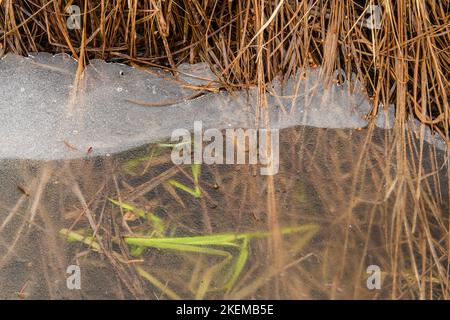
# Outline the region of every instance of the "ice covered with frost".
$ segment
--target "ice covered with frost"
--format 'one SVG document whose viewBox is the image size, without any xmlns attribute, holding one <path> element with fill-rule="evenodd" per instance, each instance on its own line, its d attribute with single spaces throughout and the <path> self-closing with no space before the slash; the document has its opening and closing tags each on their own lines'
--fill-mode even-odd
<svg viewBox="0 0 450 320">
<path fill-rule="evenodd" d="M 205 64 L 181 65 L 177 76 L 157 69 L 140 70 L 121 64 L 92 60 L 83 73 L 82 79 L 76 83 L 77 62 L 68 56 L 40 53 L 27 57 L 8 54 L 0 62 L 0 118 L 2 122 L 0 129 L 0 158 L 48 160 L 78 158 L 85 156 L 88 150 L 92 150 L 91 155 L 102 155 L 115 153 L 169 137 L 174 129 L 180 128 L 193 129 L 194 121 L 203 121 L 203 128 L 244 128 L 261 126 L 267 122 L 263 119 L 256 121 L 258 101 L 255 89 L 231 93 L 208 93 L 193 99 L 188 99 L 202 86 L 216 82 L 214 74 Z M 270 93 L 266 102 L 271 128 L 283 128 L 295 125 L 305 125 L 330 128 L 359 128 L 367 125 L 366 115 L 371 107 L 360 87 L 350 88 L 348 82 L 325 88 L 319 78 L 320 69 L 302 71 L 284 83 L 279 80 L 274 80 L 268 89 Z M 391 109 L 378 116 L 376 124 L 387 129 L 392 126 L 393 114 Z M 142 106 L 131 101 L 139 101 L 164 106 Z"/>
</svg>

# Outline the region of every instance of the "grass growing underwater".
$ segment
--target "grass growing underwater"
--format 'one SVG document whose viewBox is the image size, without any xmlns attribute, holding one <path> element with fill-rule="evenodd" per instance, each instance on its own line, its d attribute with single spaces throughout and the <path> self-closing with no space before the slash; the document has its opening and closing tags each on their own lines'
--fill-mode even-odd
<svg viewBox="0 0 450 320">
<path fill-rule="evenodd" d="M 143 254 L 145 248 L 152 248 L 170 251 L 174 254 L 181 253 L 200 254 L 210 256 L 216 256 L 224 258 L 214 265 L 204 277 L 209 278 L 209 281 L 203 281 L 199 290 L 202 294 L 197 294 L 197 298 L 202 297 L 208 292 L 213 290 L 208 287 L 213 277 L 223 270 L 227 276 L 220 287 L 214 289 L 213 291 L 221 290 L 228 291 L 232 290 L 247 264 L 250 256 L 251 242 L 257 239 L 268 238 L 271 234 L 269 232 L 225 233 L 209 235 L 177 237 L 169 237 L 163 236 L 166 232 L 164 222 L 155 215 L 136 208 L 132 205 L 109 199 L 114 204 L 126 211 L 134 213 L 142 218 L 148 219 L 154 229 L 146 232 L 152 234 L 143 236 L 135 235 L 123 237 L 124 241 L 130 246 L 132 254 L 138 257 Z M 300 252 L 304 247 L 319 230 L 319 226 L 314 223 L 300 226 L 282 228 L 281 232 L 283 236 L 298 235 L 290 240 L 296 243 L 294 247 Z M 69 242 L 81 242 L 89 246 L 95 251 L 100 251 L 100 246 L 93 237 L 84 235 L 64 228 L 60 230 L 60 234 L 66 237 Z M 140 266 L 138 273 L 157 287 L 165 292 L 168 297 L 175 298 L 179 297 L 171 290 L 162 286 L 161 282 Z"/>
<path fill-rule="evenodd" d="M 169 230 L 164 220 L 154 213 L 138 208 L 131 204 L 108 198 L 111 203 L 122 210 L 125 215 L 132 214 L 135 218 L 145 220 L 149 227 L 140 235 L 123 236 L 124 242 L 129 246 L 130 254 L 136 258 L 142 258 L 146 249 L 151 248 L 170 252 L 174 254 L 197 254 L 222 258 L 205 271 L 196 293 L 196 298 L 203 298 L 208 292 L 215 291 L 231 292 L 250 259 L 251 243 L 256 240 L 270 237 L 272 233 L 261 231 L 257 232 L 229 233 L 223 233 L 207 235 L 187 236 L 167 236 L 168 232 L 173 234 L 175 230 Z M 189 187 L 174 179 L 168 179 L 165 185 L 166 189 L 177 201 L 181 199 L 172 188 L 178 189 L 195 198 L 201 198 L 200 180 L 201 164 L 192 164 L 191 169 L 194 188 Z M 307 224 L 300 226 L 281 228 L 282 236 L 297 235 L 292 240 L 296 253 L 300 252 L 318 231 L 320 227 L 316 224 Z M 88 246 L 94 251 L 101 252 L 101 247 L 94 237 L 85 230 L 75 231 L 64 228 L 59 231 L 70 242 L 81 242 Z M 165 285 L 142 266 L 136 266 L 138 274 L 164 293 L 171 299 L 180 299 L 179 295 Z M 149 155 L 140 156 L 126 162 L 122 167 L 129 172 L 145 161 L 152 159 L 155 153 L 151 151 Z M 123 257 L 118 254 L 113 253 L 119 260 L 123 261 Z M 212 282 L 220 283 L 211 289 Z M 216 280 L 221 275 L 225 275 L 224 279 Z"/>
<path fill-rule="evenodd" d="M 49 181 L 59 181 L 37 188 L 41 175 L 34 169 L 23 173 L 30 196 L 13 189 L 20 198 L 17 213 L 2 222 L 5 232 L 13 227 L 17 220 L 21 225 L 12 238 L 0 229 L 10 247 L 0 262 L 0 272 L 9 271 L 8 258 L 16 266 L 15 255 L 39 266 L 29 276 L 26 270 L 22 273 L 33 280 L 43 274 L 56 275 L 42 281 L 52 290 L 58 289 L 54 280 L 59 274 L 64 278 L 66 265 L 77 264 L 83 271 L 83 290 L 73 293 L 86 298 L 111 297 L 117 299 L 128 297 L 143 299 L 155 298 L 262 299 L 272 298 L 305 299 L 397 298 L 445 298 L 448 293 L 446 267 L 448 227 L 448 208 L 445 201 L 434 198 L 432 190 L 440 190 L 445 198 L 448 194 L 445 185 L 422 179 L 410 172 L 406 175 L 410 191 L 400 188 L 397 176 L 385 175 L 384 168 L 393 168 L 396 162 L 384 154 L 391 144 L 381 145 L 379 131 L 375 136 L 369 131 L 303 129 L 299 128 L 280 132 L 280 142 L 286 147 L 280 157 L 280 173 L 274 177 L 275 216 L 270 221 L 267 178 L 253 174 L 255 167 L 172 165 L 169 154 L 159 152 L 160 146 L 148 146 L 129 153 L 105 159 L 103 166 L 95 158 L 71 163 L 63 168 L 52 165 L 44 176 Z M 382 291 L 367 291 L 367 265 L 379 265 L 382 271 Z M 25 238 L 30 219 L 27 213 L 31 201 L 36 202 L 35 224 L 31 225 L 32 238 Z M 42 288 L 38 288 L 31 282 L 26 292 L 32 297 L 41 297 Z M 44 257 L 22 252 L 21 246 L 33 246 L 33 252 L 41 253 L 46 249 Z M 420 193 L 417 204 L 410 202 L 410 195 L 417 195 L 418 186 Z M 20 280 L 13 284 L 18 291 L 23 284 Z M 368 137 L 373 137 L 375 143 L 365 144 Z M 185 187 L 180 188 L 168 181 L 176 181 Z M 36 231 L 44 237 L 36 241 Z M 59 264 L 61 272 L 53 272 Z M 71 243 L 61 241 L 61 235 Z M 48 295 L 58 297 L 57 291 Z"/>
</svg>

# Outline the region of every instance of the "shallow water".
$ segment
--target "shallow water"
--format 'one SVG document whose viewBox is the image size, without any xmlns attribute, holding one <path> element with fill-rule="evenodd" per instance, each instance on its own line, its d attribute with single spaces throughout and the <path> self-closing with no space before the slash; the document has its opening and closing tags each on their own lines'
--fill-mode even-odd
<svg viewBox="0 0 450 320">
<path fill-rule="evenodd" d="M 190 165 L 174 166 L 171 161 L 169 148 L 152 144 L 108 157 L 87 157 L 83 159 L 45 162 L 25 160 L 2 161 L 0 195 L 0 297 L 9 299 L 26 298 L 140 298 L 151 299 L 186 298 L 289 298 L 293 299 L 342 298 L 391 298 L 393 291 L 398 298 L 443 296 L 447 287 L 439 285 L 440 275 L 427 259 L 434 261 L 423 234 L 428 232 L 434 241 L 434 254 L 444 257 L 446 227 L 448 223 L 448 163 L 442 152 L 424 144 L 419 172 L 416 150 L 419 145 L 412 136 L 406 145 L 410 155 L 408 171 L 403 171 L 394 143 L 398 138 L 393 131 L 377 129 L 325 129 L 303 126 L 282 130 L 280 134 L 280 171 L 275 176 L 260 176 L 257 165 L 201 165 L 199 180 L 200 194 L 196 196 L 170 183 L 171 178 L 193 190 L 195 179 Z M 229 253 L 229 258 L 209 252 L 192 252 L 177 249 L 148 247 L 142 250 L 123 242 L 123 235 L 138 235 L 167 239 L 228 233 L 238 235 L 268 231 L 268 235 L 248 236 L 248 247 L 243 244 L 243 238 L 233 240 L 234 245 L 205 243 L 202 247 Z M 366 285 L 368 265 L 379 265 L 383 276 L 381 290 L 369 290 Z M 68 265 L 79 265 L 81 273 L 81 290 L 69 290 L 66 284 Z M 431 282 L 423 281 L 420 291 L 411 284 L 415 276 L 411 265 L 414 260 L 421 275 L 434 269 Z M 155 216 L 141 215 L 137 210 L 121 209 L 110 200 L 119 200 Z M 69 229 L 82 237 L 72 243 L 60 232 Z M 99 250 L 84 238 L 94 234 Z M 301 228 L 289 233 L 286 228 Z M 240 256 L 242 267 L 236 266 Z M 414 250 L 409 250 L 407 238 Z M 405 222 L 409 229 L 400 228 Z"/>
</svg>

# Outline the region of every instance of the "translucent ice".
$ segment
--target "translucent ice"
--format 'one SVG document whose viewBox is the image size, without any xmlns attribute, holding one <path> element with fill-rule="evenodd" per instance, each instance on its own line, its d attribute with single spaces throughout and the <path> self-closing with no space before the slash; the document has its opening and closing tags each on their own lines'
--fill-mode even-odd
<svg viewBox="0 0 450 320">
<path fill-rule="evenodd" d="M 44 160 L 80 158 L 87 154 L 102 155 L 118 152 L 169 137 L 174 129 L 181 128 L 192 129 L 194 121 L 203 121 L 203 128 L 256 127 L 265 121 L 256 122 L 257 98 L 254 89 L 230 94 L 224 92 L 195 95 L 201 85 L 210 85 L 217 79 L 205 64 L 180 65 L 178 77 L 158 69 L 139 70 L 125 65 L 97 60 L 92 60 L 85 70 L 81 82 L 75 83 L 77 64 L 70 56 L 40 53 L 29 57 L 24 57 L 8 54 L 0 62 L 0 118 L 2 122 L 0 129 L 0 158 L 16 158 Z M 364 117 L 370 110 L 370 106 L 360 87 L 350 90 L 346 81 L 340 86 L 324 87 L 319 78 L 319 69 L 300 72 L 285 83 L 277 80 L 270 85 L 267 103 L 271 128 L 282 128 L 300 124 L 327 128 L 357 128 L 365 126 L 367 122 Z M 378 121 L 381 127 L 390 127 L 381 117 Z"/>
</svg>

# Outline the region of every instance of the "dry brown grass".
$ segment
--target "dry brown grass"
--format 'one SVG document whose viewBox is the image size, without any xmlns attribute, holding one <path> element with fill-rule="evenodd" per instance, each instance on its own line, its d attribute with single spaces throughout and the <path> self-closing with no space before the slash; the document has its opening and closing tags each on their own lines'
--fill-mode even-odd
<svg viewBox="0 0 450 320">
<path fill-rule="evenodd" d="M 173 68 L 181 61 L 203 61 L 218 67 L 221 78 L 228 87 L 263 84 L 278 74 L 289 75 L 302 66 L 323 65 L 324 77 L 329 77 L 335 69 L 341 68 L 349 75 L 354 72 L 365 86 L 375 106 L 395 104 L 400 119 L 409 111 L 448 140 L 449 115 L 448 94 L 450 74 L 449 64 L 450 60 L 450 17 L 448 0 L 406 1 L 340 1 L 336 0 L 318 1 L 269 1 L 263 0 L 241 1 L 193 0 L 160 0 L 66 1 L 54 0 L 18 1 L 0 0 L 0 45 L 4 50 L 24 54 L 34 51 L 67 52 L 79 59 L 81 69 L 89 58 L 116 59 L 130 63 L 160 65 Z M 380 30 L 362 27 L 361 22 L 369 4 L 379 4 L 382 9 Z M 65 10 L 72 4 L 80 5 L 82 14 L 82 29 L 70 31 L 66 26 L 68 15 Z"/>
</svg>

